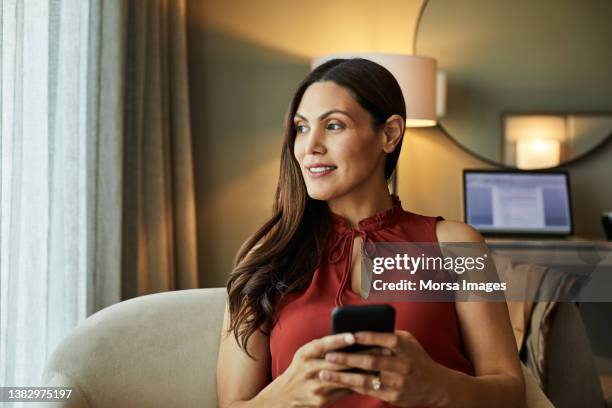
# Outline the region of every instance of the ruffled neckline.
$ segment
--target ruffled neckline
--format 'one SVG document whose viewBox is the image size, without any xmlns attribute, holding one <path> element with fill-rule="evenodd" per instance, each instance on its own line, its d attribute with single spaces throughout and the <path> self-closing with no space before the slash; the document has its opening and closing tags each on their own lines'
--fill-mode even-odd
<svg viewBox="0 0 612 408">
<path fill-rule="evenodd" d="M 401 201 L 397 195 L 391 193 L 391 197 L 393 202 L 393 207 L 362 219 L 358 223 L 357 228 L 350 227 L 349 223 L 345 218 L 340 215 L 335 213 L 330 210 L 330 213 L 334 230 L 341 232 L 344 230 L 354 229 L 364 231 L 371 231 L 384 228 L 393 224 L 394 222 L 403 211 L 401 204 Z"/>
</svg>

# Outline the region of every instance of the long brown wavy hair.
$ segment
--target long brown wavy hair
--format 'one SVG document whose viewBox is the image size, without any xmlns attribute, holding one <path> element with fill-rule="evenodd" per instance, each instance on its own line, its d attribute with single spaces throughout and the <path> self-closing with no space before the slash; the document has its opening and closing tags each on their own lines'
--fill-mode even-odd
<svg viewBox="0 0 612 408">
<path fill-rule="evenodd" d="M 297 86 L 286 116 L 279 177 L 276 190 L 272 216 L 264 225 L 245 241 L 237 252 L 227 284 L 230 323 L 228 333 L 233 332 L 236 340 L 248 355 L 252 357 L 247 348 L 248 339 L 257 330 L 266 335 L 276 321 L 274 299 L 277 292 L 281 295 L 305 290 L 311 282 L 314 271 L 325 255 L 332 232 L 331 216 L 326 202 L 309 198 L 299 165 L 293 153 L 296 130 L 293 119 L 305 90 L 314 82 L 331 81 L 349 90 L 358 103 L 371 115 L 371 127 L 376 132 L 380 131 L 390 116 L 397 114 L 406 119 L 406 108 L 401 89 L 393 75 L 381 65 L 362 58 L 346 59 L 333 59 L 317 67 Z M 385 163 L 385 179 L 389 179 L 397 163 L 401 147 L 401 139 L 394 151 L 387 155 Z"/>
</svg>

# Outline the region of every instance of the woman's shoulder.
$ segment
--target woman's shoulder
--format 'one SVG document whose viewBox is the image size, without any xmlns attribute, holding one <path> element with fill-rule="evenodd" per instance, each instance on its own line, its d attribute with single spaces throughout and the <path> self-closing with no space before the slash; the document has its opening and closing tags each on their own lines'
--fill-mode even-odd
<svg viewBox="0 0 612 408">
<path fill-rule="evenodd" d="M 445 219 L 441 216 L 434 216 L 426 215 L 408 210 L 402 209 L 400 213 L 399 219 L 399 223 L 405 225 L 409 227 L 417 228 L 428 227 L 432 229 L 435 228 L 436 223 L 443 221 Z"/>
<path fill-rule="evenodd" d="M 437 222 L 435 229 L 436 235 L 439 242 L 484 242 L 484 239 L 480 233 L 480 232 L 468 224 L 460 221 L 442 219 Z"/>
</svg>

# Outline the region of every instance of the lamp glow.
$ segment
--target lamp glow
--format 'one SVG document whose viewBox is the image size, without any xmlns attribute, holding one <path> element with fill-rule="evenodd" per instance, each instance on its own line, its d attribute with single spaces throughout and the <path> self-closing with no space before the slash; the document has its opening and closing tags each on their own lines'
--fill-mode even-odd
<svg viewBox="0 0 612 408">
<path fill-rule="evenodd" d="M 560 141 L 549 139 L 535 139 L 533 140 L 521 140 L 517 141 L 516 150 L 517 148 L 517 167 L 523 169 L 533 169 L 547 167 L 553 167 L 559 165 L 560 161 Z"/>
<path fill-rule="evenodd" d="M 531 169 L 551 167 L 559 165 L 561 160 L 561 146 L 567 138 L 567 129 L 565 117 L 556 115 L 518 115 L 505 118 L 505 133 L 506 143 L 515 143 L 516 151 L 516 164 L 518 168 L 525 169 Z"/>
</svg>

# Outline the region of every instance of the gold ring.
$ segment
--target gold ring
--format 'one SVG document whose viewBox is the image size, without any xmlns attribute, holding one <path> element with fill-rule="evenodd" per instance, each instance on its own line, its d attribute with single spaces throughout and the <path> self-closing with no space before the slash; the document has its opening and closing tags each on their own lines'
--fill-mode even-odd
<svg viewBox="0 0 612 408">
<path fill-rule="evenodd" d="M 371 385 L 373 390 L 378 390 L 382 387 L 382 383 L 380 377 L 377 375 L 372 378 L 372 380 Z"/>
</svg>

